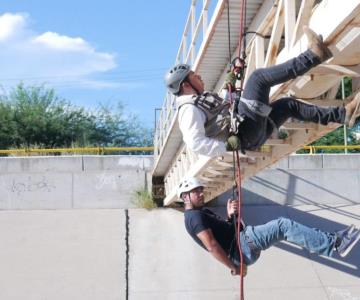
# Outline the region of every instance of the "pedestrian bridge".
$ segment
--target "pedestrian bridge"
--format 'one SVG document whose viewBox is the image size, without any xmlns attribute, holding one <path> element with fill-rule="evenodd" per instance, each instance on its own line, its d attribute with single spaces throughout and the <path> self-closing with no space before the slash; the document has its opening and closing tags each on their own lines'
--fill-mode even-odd
<svg viewBox="0 0 360 300">
<path fill-rule="evenodd" d="M 246 56 L 247 66 L 244 82 L 255 68 L 270 66 L 283 62 L 305 51 L 307 47 L 307 40 L 302 31 L 303 25 L 307 25 L 316 32 L 321 34 L 333 53 L 334 57 L 313 69 L 308 73 L 296 79 L 274 87 L 271 91 L 271 101 L 285 95 L 290 95 L 314 104 L 323 106 L 334 105 L 340 106 L 351 100 L 351 96 L 347 99 L 334 99 L 344 77 L 358 78 L 360 67 L 360 0 L 339 1 L 333 0 L 304 0 L 300 1 L 286 0 L 218 0 L 216 4 L 208 0 L 200 1 L 192 0 L 183 35 L 180 40 L 180 46 L 174 63 L 189 63 L 193 70 L 201 75 L 207 90 L 221 93 L 228 67 L 232 58 L 238 56 L 241 19 L 243 14 L 246 37 Z M 196 155 L 187 149 L 182 140 L 182 136 L 178 125 L 175 98 L 167 93 L 156 128 L 154 143 L 153 187 L 155 196 L 164 199 L 164 205 L 169 205 L 176 200 L 176 185 L 186 176 L 196 176 L 203 180 L 207 187 L 206 200 L 209 201 L 230 188 L 234 182 L 233 157 L 231 153 L 223 157 L 212 158 Z M 250 177 L 307 144 L 336 129 L 339 125 L 334 123 L 327 127 L 318 124 L 299 122 L 290 120 L 283 126 L 288 133 L 287 139 L 268 139 L 265 145 L 256 152 L 248 152 L 240 157 L 243 180 Z M 352 90 L 356 89 L 355 83 Z"/>
</svg>

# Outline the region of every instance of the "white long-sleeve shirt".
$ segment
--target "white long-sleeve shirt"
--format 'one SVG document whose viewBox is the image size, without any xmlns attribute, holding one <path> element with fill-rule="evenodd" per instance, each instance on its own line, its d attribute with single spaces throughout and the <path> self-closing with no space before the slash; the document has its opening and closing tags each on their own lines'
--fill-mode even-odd
<svg viewBox="0 0 360 300">
<path fill-rule="evenodd" d="M 206 121 L 206 117 L 204 112 L 199 108 L 192 104 L 183 104 L 179 109 L 178 118 L 179 126 L 183 136 L 183 139 L 188 148 L 197 154 L 213 157 L 219 156 L 223 155 L 226 151 L 225 143 L 221 141 L 215 139 L 209 138 L 205 136 L 205 129 L 204 125 Z M 176 100 L 181 103 L 184 97 L 191 97 L 194 95 L 185 95 L 181 96 Z"/>
</svg>

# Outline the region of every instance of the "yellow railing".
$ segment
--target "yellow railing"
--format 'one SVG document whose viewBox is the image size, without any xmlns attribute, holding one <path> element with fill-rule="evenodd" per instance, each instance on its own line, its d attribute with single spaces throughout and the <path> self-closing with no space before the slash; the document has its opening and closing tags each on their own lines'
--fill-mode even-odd
<svg viewBox="0 0 360 300">
<path fill-rule="evenodd" d="M 99 155 L 107 153 L 123 151 L 149 151 L 149 152 L 154 150 L 153 145 L 148 147 L 103 147 L 65 148 L 38 149 L 32 148 L 15 149 L 5 150 L 0 150 L 0 154 L 21 155 L 30 155 L 36 153 L 44 153 L 48 154 L 55 153 L 71 153 L 75 154 L 79 153 L 83 154 L 86 153 L 97 154 Z M 360 150 L 360 145 L 353 145 L 349 146 L 339 145 L 320 145 L 318 146 L 305 146 L 301 148 L 304 150 L 308 150 L 310 154 L 315 154 L 317 150 L 325 149 L 342 150 Z M 267 152 L 269 147 L 264 147 L 261 151 Z"/>
<path fill-rule="evenodd" d="M 0 154 L 23 155 L 30 155 L 34 153 L 74 153 L 72 154 L 79 153 L 86 153 L 103 154 L 112 152 L 125 151 L 153 151 L 155 147 L 101 147 L 67 148 L 63 148 L 41 149 L 36 149 L 28 148 L 20 149 L 0 150 Z"/>
<path fill-rule="evenodd" d="M 348 146 L 342 145 L 321 145 L 317 146 L 305 146 L 301 149 L 308 150 L 309 150 L 309 154 L 316 154 L 316 150 L 321 150 L 319 149 L 326 150 L 324 149 L 339 150 L 356 150 L 354 149 L 360 150 L 360 145 L 352 145 Z"/>
</svg>

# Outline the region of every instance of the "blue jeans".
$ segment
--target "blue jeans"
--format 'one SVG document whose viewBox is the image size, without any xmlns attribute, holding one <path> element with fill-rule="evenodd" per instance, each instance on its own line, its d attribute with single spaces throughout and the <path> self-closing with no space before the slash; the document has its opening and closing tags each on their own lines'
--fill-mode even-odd
<svg viewBox="0 0 360 300">
<path fill-rule="evenodd" d="M 260 255 L 260 252 L 267 249 L 277 242 L 284 240 L 304 248 L 311 252 L 327 256 L 331 256 L 336 242 L 336 237 L 334 233 L 323 232 L 318 229 L 305 226 L 290 219 L 282 217 L 262 225 L 254 226 L 246 226 L 244 230 L 240 232 L 240 239 L 244 262 L 245 264 L 250 265 L 256 262 Z M 239 254 L 233 250 L 230 256 L 235 264 L 239 264 Z"/>
<path fill-rule="evenodd" d="M 253 72 L 246 83 L 242 96 L 243 97 L 250 100 L 257 100 L 269 105 L 272 109 L 269 118 L 273 121 L 274 125 L 278 128 L 290 117 L 303 121 L 309 121 L 326 125 L 330 122 L 334 122 L 343 124 L 345 119 L 345 108 L 341 107 L 321 107 L 304 103 L 297 100 L 291 97 L 286 97 L 276 100 L 269 104 L 269 95 L 271 87 L 295 78 L 300 75 L 302 75 L 321 62 L 310 50 L 308 50 L 298 56 L 281 64 L 265 68 L 258 69 Z M 255 150 L 263 144 L 273 132 L 273 125 L 268 119 L 255 114 L 248 110 L 245 104 L 240 102 L 238 108 L 238 113 L 244 117 L 244 121 L 239 125 L 239 136 L 244 150 Z"/>
</svg>

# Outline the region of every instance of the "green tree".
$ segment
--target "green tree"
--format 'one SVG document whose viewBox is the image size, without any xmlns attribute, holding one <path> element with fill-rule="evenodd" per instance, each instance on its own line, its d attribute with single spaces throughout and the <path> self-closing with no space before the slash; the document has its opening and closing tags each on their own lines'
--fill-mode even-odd
<svg viewBox="0 0 360 300">
<path fill-rule="evenodd" d="M 28 147 L 36 145 L 42 147 L 67 147 L 76 141 L 80 141 L 83 131 L 89 127 L 94 122 L 89 114 L 82 108 L 74 107 L 68 102 L 57 97 L 53 89 L 47 89 L 38 86 L 26 87 L 21 83 L 12 91 L 8 97 L 1 99 L 3 103 L 7 103 L 11 106 L 13 114 L 13 121 L 16 125 L 17 131 L 17 135 L 11 146 L 21 147 L 23 146 Z"/>
<path fill-rule="evenodd" d="M 126 117 L 125 116 L 124 107 L 120 102 L 116 107 L 100 106 L 96 113 L 97 127 L 95 134 L 101 135 L 103 138 L 103 145 L 118 147 L 122 147 L 126 146 L 137 147 L 152 146 L 153 140 L 153 133 L 150 129 L 140 125 L 140 122 L 137 116 L 130 114 Z M 98 136 L 93 138 L 99 141 L 102 139 Z M 131 151 L 126 153 L 132 153 Z"/>
<path fill-rule="evenodd" d="M 9 145 L 13 144 L 14 140 L 18 139 L 18 135 L 16 123 L 14 121 L 14 115 L 11 106 L 6 102 L 0 102 L 0 149 L 6 149 Z"/>
<path fill-rule="evenodd" d="M 53 89 L 47 89 L 42 86 L 34 86 L 26 87 L 21 83 L 8 94 L 0 96 L 0 145 L 2 149 L 13 147 L 47 147 L 45 148 L 80 146 L 144 146 L 151 145 L 152 141 L 151 131 L 143 127 L 135 116 L 125 117 L 123 105 L 119 104 L 116 108 L 101 106 L 92 112 L 73 105 L 68 101 L 58 98 Z"/>
</svg>

